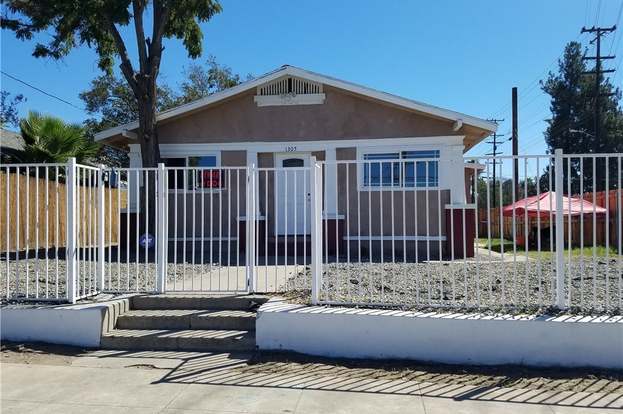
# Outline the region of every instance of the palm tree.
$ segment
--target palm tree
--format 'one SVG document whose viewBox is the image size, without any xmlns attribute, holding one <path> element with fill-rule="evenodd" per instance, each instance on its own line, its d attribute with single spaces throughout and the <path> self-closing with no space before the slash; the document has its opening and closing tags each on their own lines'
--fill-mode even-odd
<svg viewBox="0 0 623 414">
<path fill-rule="evenodd" d="M 25 145 L 19 157 L 22 162 L 43 163 L 62 163 L 74 156 L 79 163 L 96 156 L 101 146 L 87 138 L 82 127 L 76 124 L 65 123 L 62 119 L 48 115 L 43 115 L 37 112 L 30 112 L 28 116 L 20 121 L 20 129 Z"/>
</svg>

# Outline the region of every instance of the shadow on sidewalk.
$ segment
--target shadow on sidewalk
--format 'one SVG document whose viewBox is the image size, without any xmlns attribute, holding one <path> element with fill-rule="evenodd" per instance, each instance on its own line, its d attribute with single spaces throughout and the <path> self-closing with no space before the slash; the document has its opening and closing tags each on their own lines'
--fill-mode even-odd
<svg viewBox="0 0 623 414">
<path fill-rule="evenodd" d="M 623 408 L 623 371 L 585 369 L 531 368 L 519 366 L 467 366 L 418 363 L 411 361 L 388 361 L 331 359 L 288 353 L 273 353 L 235 354 L 194 352 L 89 350 L 73 347 L 45 344 L 19 344 L 4 342 L 2 346 L 3 362 L 72 364 L 72 359 L 83 357 L 123 360 L 127 359 L 123 366 L 127 368 L 158 369 L 165 373 L 156 383 L 223 385 L 247 387 L 263 387 L 397 395 L 409 395 L 452 399 L 458 401 L 501 402 L 589 408 Z M 166 367 L 157 366 L 166 360 Z"/>
<path fill-rule="evenodd" d="M 457 401 L 469 400 L 473 401 L 519 403 L 571 407 L 600 408 L 623 408 L 623 372 L 617 371 L 586 369 L 531 368 L 519 366 L 467 366 L 417 363 L 410 361 L 386 361 L 331 359 L 288 353 L 231 354 L 190 352 L 97 351 L 89 354 L 102 358 L 135 358 L 174 359 L 179 363 L 173 368 L 168 368 L 158 383 L 202 384 L 315 390 L 450 398 Z"/>
</svg>

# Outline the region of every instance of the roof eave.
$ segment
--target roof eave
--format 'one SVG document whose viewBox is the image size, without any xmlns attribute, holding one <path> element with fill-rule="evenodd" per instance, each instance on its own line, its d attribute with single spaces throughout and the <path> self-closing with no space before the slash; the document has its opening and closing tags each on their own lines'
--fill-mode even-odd
<svg viewBox="0 0 623 414">
<path fill-rule="evenodd" d="M 187 113 L 246 91 L 285 75 L 295 76 L 322 83 L 326 85 L 383 101 L 402 107 L 452 121 L 470 125 L 492 133 L 497 130 L 497 125 L 492 122 L 465 114 L 430 105 L 366 87 L 312 72 L 292 66 L 283 66 L 258 78 L 240 84 L 233 87 L 198 100 L 158 113 L 156 119 L 161 121 Z M 94 139 L 99 141 L 137 129 L 139 125 L 137 120 L 129 123 L 108 129 L 95 134 Z"/>
</svg>

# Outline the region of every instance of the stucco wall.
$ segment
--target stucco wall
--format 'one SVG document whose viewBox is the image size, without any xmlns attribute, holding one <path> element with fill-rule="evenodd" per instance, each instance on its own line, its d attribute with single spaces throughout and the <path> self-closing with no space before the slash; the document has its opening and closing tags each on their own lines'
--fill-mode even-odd
<svg viewBox="0 0 623 414">
<path fill-rule="evenodd" d="M 350 218 L 347 222 L 350 236 L 387 235 L 403 235 L 403 230 L 407 236 L 432 236 L 445 235 L 445 217 L 444 206 L 450 202 L 449 189 L 431 190 L 420 190 L 408 189 L 395 191 L 389 190 L 363 190 L 359 189 L 358 170 L 359 166 L 355 163 L 345 163 L 337 165 L 337 194 L 331 195 L 337 199 L 338 213 L 344 215 L 348 210 Z M 356 160 L 356 148 L 341 148 L 336 151 L 336 160 Z M 426 215 L 428 211 L 428 231 L 426 224 Z"/>
<path fill-rule="evenodd" d="M 0 312 L 0 324 L 2 328 L 0 332 L 0 338 L 3 340 L 25 342 L 43 342 L 88 347 L 99 347 L 102 334 L 109 331 L 115 327 L 117 317 L 130 309 L 128 297 L 105 302 L 68 305 L 41 305 L 35 306 L 13 305 L 4 306 Z"/>
<path fill-rule="evenodd" d="M 197 237 L 201 236 L 203 227 L 203 235 L 208 238 L 211 233 L 213 237 L 238 237 L 238 217 L 246 215 L 246 168 L 234 168 L 220 170 L 221 181 L 224 185 L 223 189 L 189 191 L 185 193 L 181 191 L 169 193 L 169 239 L 186 237 L 190 239 L 193 234 Z M 244 167 L 246 163 L 246 151 L 221 151 L 221 165 L 225 167 Z"/>
<path fill-rule="evenodd" d="M 253 100 L 254 90 L 248 91 L 219 104 L 173 120 L 162 122 L 159 126 L 159 139 L 162 144 L 189 143 L 204 143 L 266 141 L 304 141 L 352 139 L 457 135 L 468 135 L 469 141 L 482 132 L 466 125 L 458 132 L 452 131 L 452 121 L 437 119 L 325 86 L 326 101 L 321 105 L 278 106 L 258 107 Z"/>
<path fill-rule="evenodd" d="M 393 233 L 402 236 L 403 228 L 403 217 L 406 235 L 432 236 L 445 235 L 445 216 L 444 207 L 450 200 L 448 189 L 425 191 L 408 189 L 404 191 L 405 207 L 403 213 L 403 191 L 360 191 L 358 184 L 357 164 L 350 162 L 348 169 L 345 164 L 340 164 L 337 169 L 337 192 L 333 194 L 326 194 L 323 188 L 323 195 L 333 200 L 328 203 L 337 201 L 337 212 L 341 215 L 348 215 L 349 236 L 357 236 L 380 235 L 383 229 L 382 235 L 392 235 L 392 197 L 394 214 Z M 259 173 L 259 206 L 261 214 L 268 215 L 269 234 L 274 234 L 274 182 L 275 178 L 274 171 L 270 169 L 274 166 L 274 153 L 262 153 L 258 155 Z M 355 148 L 337 148 L 337 160 L 356 160 Z M 312 154 L 319 160 L 325 160 L 324 152 L 316 152 Z M 326 173 L 323 169 L 323 187 L 326 187 Z M 296 190 L 309 192 L 309 186 Z M 288 179 L 295 178 L 291 170 L 288 174 Z M 426 215 L 428 211 L 428 231 L 426 227 Z M 305 172 L 308 180 L 310 175 Z M 296 174 L 303 174 L 302 170 Z"/>
</svg>

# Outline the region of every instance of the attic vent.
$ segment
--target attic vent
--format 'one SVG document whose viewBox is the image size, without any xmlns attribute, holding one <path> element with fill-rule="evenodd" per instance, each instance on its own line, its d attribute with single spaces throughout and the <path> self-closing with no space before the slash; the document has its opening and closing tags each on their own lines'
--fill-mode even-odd
<svg viewBox="0 0 623 414">
<path fill-rule="evenodd" d="M 289 94 L 293 95 L 308 94 L 317 94 L 322 93 L 322 85 L 318 83 L 293 77 L 285 77 L 271 82 L 265 85 L 258 87 L 258 96 L 276 96 Z"/>
</svg>

